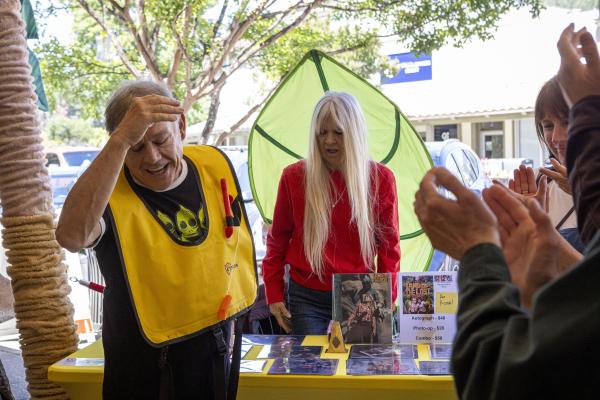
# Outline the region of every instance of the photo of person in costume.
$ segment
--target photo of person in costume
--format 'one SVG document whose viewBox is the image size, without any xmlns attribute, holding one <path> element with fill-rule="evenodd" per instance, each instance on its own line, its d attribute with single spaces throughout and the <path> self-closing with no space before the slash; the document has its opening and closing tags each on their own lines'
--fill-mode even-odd
<svg viewBox="0 0 600 400">
<path fill-rule="evenodd" d="M 239 186 L 226 158 L 218 149 L 207 146 L 183 146 L 186 130 L 184 109 L 163 84 L 141 80 L 123 83 L 113 94 L 106 107 L 105 122 L 109 137 L 107 144 L 75 184 L 65 202 L 56 231 L 57 241 L 71 252 L 93 247 L 106 283 L 103 302 L 103 343 L 105 360 L 103 390 L 103 399 L 151 399 L 221 398 L 227 391 L 235 397 L 239 367 L 239 352 L 234 350 L 230 376 L 226 373 L 230 360 L 233 318 L 247 310 L 256 297 L 256 269 L 251 235 L 239 193 Z M 224 212 L 225 199 L 231 203 L 233 217 Z M 234 349 L 240 349 L 241 335 L 236 334 Z"/>
<path fill-rule="evenodd" d="M 316 104 L 312 117 L 307 158 L 287 166 L 283 171 L 279 184 L 272 225 L 267 238 L 267 253 L 262 265 L 267 298 L 271 312 L 285 331 L 297 334 L 325 334 L 332 316 L 332 274 L 343 273 L 391 272 L 394 280 L 399 268 L 400 256 L 397 195 L 395 179 L 390 169 L 370 159 L 368 152 L 366 121 L 358 101 L 349 93 L 327 92 Z M 289 310 L 285 303 L 284 276 L 286 263 L 291 267 L 288 292 Z"/>
<path fill-rule="evenodd" d="M 391 274 L 370 273 L 372 274 L 335 274 L 333 278 L 333 319 L 340 322 L 342 333 L 347 343 L 392 343 L 392 316 L 393 312 L 392 297 Z"/>
</svg>

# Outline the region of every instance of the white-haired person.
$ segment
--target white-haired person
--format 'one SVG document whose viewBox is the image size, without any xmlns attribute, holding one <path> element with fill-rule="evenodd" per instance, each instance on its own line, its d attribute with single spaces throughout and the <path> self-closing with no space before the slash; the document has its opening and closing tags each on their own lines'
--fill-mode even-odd
<svg viewBox="0 0 600 400">
<path fill-rule="evenodd" d="M 367 127 L 363 113 L 356 99 L 348 93 L 327 92 L 317 103 L 312 116 L 308 154 L 307 158 L 286 167 L 281 176 L 272 224 L 267 241 L 267 253 L 262 265 L 267 298 L 271 312 L 285 331 L 297 334 L 325 334 L 332 315 L 332 274 L 343 273 L 392 272 L 394 300 L 396 295 L 395 274 L 399 269 L 400 255 L 397 198 L 395 179 L 391 170 L 369 158 L 367 143 Z M 285 304 L 284 272 L 286 264 L 290 264 L 288 293 L 289 311 Z"/>
</svg>

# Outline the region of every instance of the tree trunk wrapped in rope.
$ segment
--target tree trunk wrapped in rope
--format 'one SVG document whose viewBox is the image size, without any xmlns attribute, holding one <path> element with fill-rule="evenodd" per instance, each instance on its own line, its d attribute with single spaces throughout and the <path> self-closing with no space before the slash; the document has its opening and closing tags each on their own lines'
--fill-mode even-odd
<svg viewBox="0 0 600 400">
<path fill-rule="evenodd" d="M 24 34 L 25 30 L 20 14 L 20 2 L 16 0 L 0 0 L 0 202 L 2 206 L 3 244 L 7 252 L 9 266 L 8 273 L 11 278 L 15 302 L 15 312 L 31 399 L 67 399 L 66 393 L 61 387 L 47 380 L 47 367 L 76 350 L 78 341 L 73 316 L 73 307 L 67 296 L 70 291 L 62 251 L 56 240 L 49 178 L 46 170 L 30 67 L 28 63 L 28 51 Z"/>
</svg>

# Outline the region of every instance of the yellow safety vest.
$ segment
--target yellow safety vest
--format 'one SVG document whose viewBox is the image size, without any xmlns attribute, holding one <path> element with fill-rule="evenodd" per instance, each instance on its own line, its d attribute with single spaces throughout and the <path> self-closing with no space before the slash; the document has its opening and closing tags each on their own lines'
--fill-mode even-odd
<svg viewBox="0 0 600 400">
<path fill-rule="evenodd" d="M 254 245 L 238 182 L 232 167 L 222 152 L 212 146 L 190 146 L 184 148 L 184 153 L 194 164 L 198 173 L 200 189 L 204 196 L 204 223 L 208 230 L 207 235 L 201 243 L 194 245 L 176 243 L 162 225 L 131 188 L 122 169 L 109 203 L 118 249 L 133 305 L 142 334 L 151 345 L 160 346 L 183 340 L 219 323 L 224 315 L 219 316 L 219 310 L 226 295 L 231 295 L 231 302 L 225 313 L 225 320 L 245 312 L 254 302 L 257 294 L 257 278 Z M 233 228 L 233 234 L 227 239 L 225 235 L 226 215 L 220 181 L 222 177 L 226 179 L 228 192 L 238 203 L 241 209 L 240 225 Z"/>
</svg>

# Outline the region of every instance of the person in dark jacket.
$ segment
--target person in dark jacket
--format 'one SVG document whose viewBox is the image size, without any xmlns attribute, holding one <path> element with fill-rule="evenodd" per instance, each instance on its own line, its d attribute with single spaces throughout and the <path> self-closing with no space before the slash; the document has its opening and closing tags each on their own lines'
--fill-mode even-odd
<svg viewBox="0 0 600 400">
<path fill-rule="evenodd" d="M 565 99 L 571 108 L 567 154 L 567 167 L 578 218 L 578 228 L 582 239 L 587 246 L 583 259 L 574 264 L 562 246 L 552 225 L 535 200 L 528 200 L 523 204 L 502 187 L 495 185 L 483 194 L 487 205 L 465 188 L 446 170 L 436 168 L 426 175 L 416 196 L 415 209 L 424 229 L 435 247 L 462 261 L 459 277 L 459 292 L 458 327 L 452 355 L 452 366 L 458 395 L 464 399 L 599 398 L 595 382 L 600 376 L 595 342 L 600 331 L 600 303 L 596 290 L 600 282 L 600 173 L 600 59 L 594 38 L 585 29 L 575 32 L 572 24 L 562 32 L 558 45 L 562 60 L 558 77 Z M 531 311 L 525 311 L 521 304 L 519 291 L 512 281 L 517 274 L 526 279 L 533 294 Z M 456 201 L 441 197 L 437 192 L 438 184 L 455 193 Z M 555 271 L 551 277 L 545 276 L 547 270 Z M 586 60 L 586 65 L 579 62 L 582 55 Z"/>
</svg>

